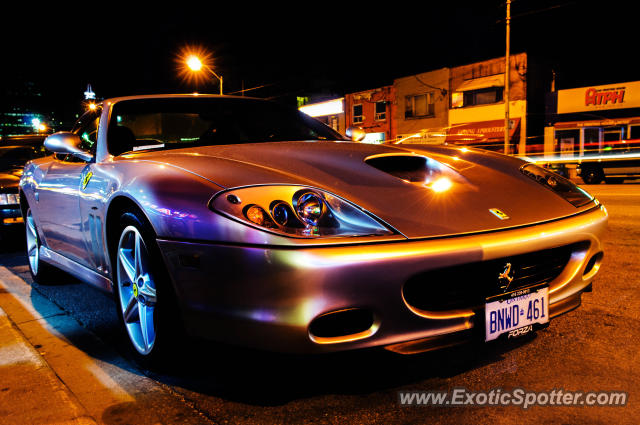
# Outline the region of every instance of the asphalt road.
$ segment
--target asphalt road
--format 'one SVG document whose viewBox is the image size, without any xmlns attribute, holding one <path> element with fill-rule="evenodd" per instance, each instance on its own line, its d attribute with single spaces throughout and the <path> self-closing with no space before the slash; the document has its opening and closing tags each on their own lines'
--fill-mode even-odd
<svg viewBox="0 0 640 425">
<path fill-rule="evenodd" d="M 428 423 L 458 424 L 463 423 L 637 423 L 640 409 L 640 290 L 640 184 L 629 183 L 622 185 L 583 186 L 604 204 L 610 213 L 609 230 L 604 239 L 605 257 L 592 293 L 585 293 L 581 308 L 555 319 L 547 329 L 504 344 L 472 344 L 432 353 L 407 356 L 376 350 L 308 357 L 275 355 L 196 341 L 186 342 L 172 362 L 161 369 L 149 370 L 135 363 L 128 354 L 117 326 L 113 301 L 106 295 L 67 276 L 62 276 L 58 285 L 40 286 L 31 282 L 22 249 L 21 235 L 1 241 L 0 264 L 21 278 L 33 304 L 53 303 L 61 311 L 44 319 L 85 355 L 89 362 L 96 362 L 107 376 L 100 379 L 101 385 L 121 388 L 129 394 L 127 402 L 112 406 L 96 402 L 94 418 L 101 423 L 240 423 L 245 424 L 286 423 L 377 423 L 385 424 Z M 399 391 L 450 391 L 455 388 L 464 388 L 471 391 L 511 391 L 517 387 L 527 391 L 615 391 L 629 394 L 626 406 L 534 406 L 527 409 L 516 406 L 400 406 Z M 64 347 L 52 348 L 47 362 L 65 368 Z M 82 401 L 82 382 L 69 384 Z M 62 326 L 55 320 L 72 320 L 78 327 L 71 331 L 68 325 Z"/>
</svg>

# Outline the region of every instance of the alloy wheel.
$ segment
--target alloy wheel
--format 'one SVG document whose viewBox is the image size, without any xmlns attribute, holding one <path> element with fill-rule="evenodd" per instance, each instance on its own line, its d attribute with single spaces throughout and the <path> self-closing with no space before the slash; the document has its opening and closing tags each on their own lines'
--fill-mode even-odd
<svg viewBox="0 0 640 425">
<path fill-rule="evenodd" d="M 137 351 L 143 355 L 149 355 L 153 349 L 156 339 L 156 326 L 154 317 L 157 300 L 156 291 L 156 285 L 150 272 L 150 256 L 143 238 L 136 226 L 128 226 L 122 231 L 117 251 L 117 272 L 118 300 L 122 318 L 130 340 Z"/>
<path fill-rule="evenodd" d="M 38 274 L 39 262 L 39 244 L 37 231 L 34 219 L 30 208 L 27 212 L 26 223 L 26 240 L 27 254 L 30 268 L 33 275 L 35 276 Z"/>
</svg>

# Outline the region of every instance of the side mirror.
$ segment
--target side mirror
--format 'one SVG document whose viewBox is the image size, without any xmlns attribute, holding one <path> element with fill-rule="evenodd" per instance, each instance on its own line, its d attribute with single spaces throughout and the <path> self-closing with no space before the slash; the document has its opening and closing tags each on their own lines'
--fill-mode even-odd
<svg viewBox="0 0 640 425">
<path fill-rule="evenodd" d="M 351 138 L 351 140 L 355 142 L 359 142 L 363 141 L 366 136 L 366 132 L 361 128 L 355 127 L 349 127 L 346 131 L 346 136 L 350 138 Z"/>
<path fill-rule="evenodd" d="M 59 132 L 47 137 L 44 142 L 44 147 L 49 151 L 60 154 L 69 154 L 88 162 L 93 159 L 93 155 L 90 153 L 80 148 L 81 141 L 80 137 L 75 134 L 68 132 Z"/>
</svg>

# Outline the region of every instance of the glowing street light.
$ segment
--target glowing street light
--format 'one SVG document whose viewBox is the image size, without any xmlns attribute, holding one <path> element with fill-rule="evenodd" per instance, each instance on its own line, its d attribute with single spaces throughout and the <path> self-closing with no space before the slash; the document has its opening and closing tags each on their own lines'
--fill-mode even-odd
<svg viewBox="0 0 640 425">
<path fill-rule="evenodd" d="M 220 95 L 223 95 L 223 77 L 217 74 L 213 69 L 211 65 L 212 61 L 212 57 L 211 53 L 202 48 L 187 47 L 182 50 L 177 59 L 180 64 L 180 72 L 182 77 L 188 80 L 195 81 L 196 83 L 203 78 L 203 75 L 210 74 L 217 78 L 220 83 Z"/>
<path fill-rule="evenodd" d="M 193 72 L 201 72 L 204 68 L 204 70 L 209 72 L 219 80 L 220 84 L 220 95 L 223 95 L 223 77 L 215 73 L 212 68 L 208 66 L 203 64 L 201 60 L 196 56 L 191 55 L 187 60 L 187 65 L 189 69 Z"/>
<path fill-rule="evenodd" d="M 191 56 L 187 58 L 186 62 L 188 67 L 193 71 L 200 71 L 202 67 L 202 63 L 200 59 L 196 56 Z"/>
</svg>

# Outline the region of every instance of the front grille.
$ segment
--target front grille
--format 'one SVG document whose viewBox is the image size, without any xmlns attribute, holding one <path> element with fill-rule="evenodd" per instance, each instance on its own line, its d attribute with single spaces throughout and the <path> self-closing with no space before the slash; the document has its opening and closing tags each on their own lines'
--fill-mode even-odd
<svg viewBox="0 0 640 425">
<path fill-rule="evenodd" d="M 566 246 L 493 260 L 466 264 L 452 267 L 428 271 L 414 276 L 407 281 L 403 288 L 403 296 L 408 304 L 417 309 L 436 312 L 457 309 L 480 308 L 485 302 L 487 297 L 500 294 L 506 291 L 500 286 L 505 286 L 506 282 L 498 277 L 505 271 L 507 264 L 511 264 L 511 275 L 513 279 L 506 290 L 507 293 L 517 289 L 551 282 L 564 270 L 573 252 L 584 248 L 584 244 L 574 244 Z"/>
</svg>

